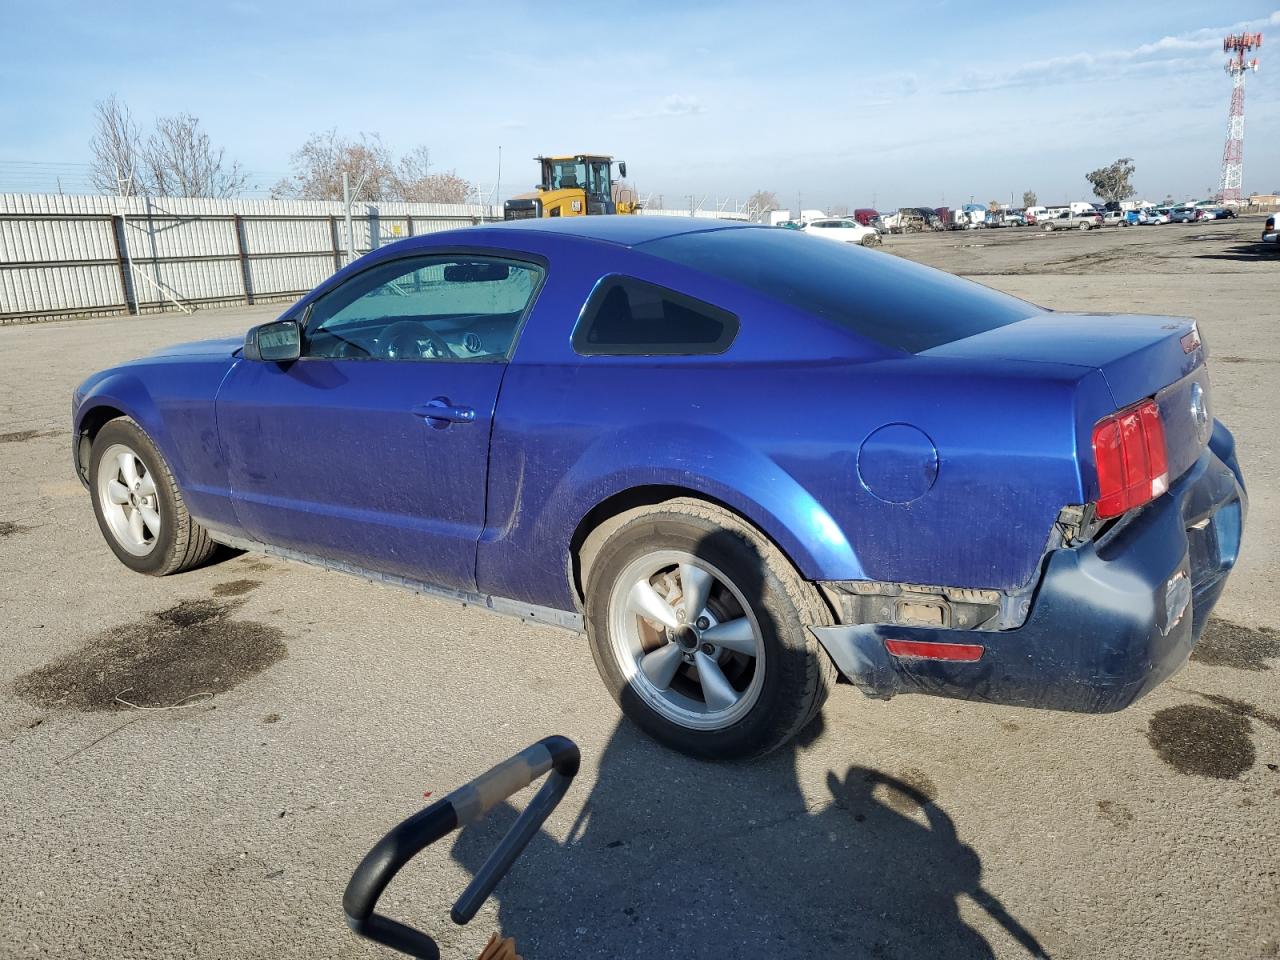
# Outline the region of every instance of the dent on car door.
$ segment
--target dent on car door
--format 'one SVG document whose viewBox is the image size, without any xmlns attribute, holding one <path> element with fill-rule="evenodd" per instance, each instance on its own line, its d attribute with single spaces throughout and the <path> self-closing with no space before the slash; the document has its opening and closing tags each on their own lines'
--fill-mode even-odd
<svg viewBox="0 0 1280 960">
<path fill-rule="evenodd" d="M 218 425 L 228 456 L 233 500 L 240 522 L 251 535 L 270 544 L 457 589 L 475 589 L 475 548 L 483 525 L 490 428 L 497 394 L 515 338 L 545 274 L 541 264 L 485 255 L 441 254 L 384 261 L 356 274 L 312 303 L 307 319 L 301 358 L 288 364 L 241 361 L 218 393 Z"/>
</svg>

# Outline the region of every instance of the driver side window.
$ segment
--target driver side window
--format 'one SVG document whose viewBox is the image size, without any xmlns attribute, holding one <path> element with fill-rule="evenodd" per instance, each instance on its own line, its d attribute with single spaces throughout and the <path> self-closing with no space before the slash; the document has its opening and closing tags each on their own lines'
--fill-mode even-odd
<svg viewBox="0 0 1280 960">
<path fill-rule="evenodd" d="M 521 324 L 541 284 L 546 271 L 532 263 L 485 256 L 440 255 L 393 260 L 373 267 L 351 278 L 316 301 L 309 312 L 303 354 L 304 358 L 351 359 L 500 361 L 508 359 Z"/>
</svg>

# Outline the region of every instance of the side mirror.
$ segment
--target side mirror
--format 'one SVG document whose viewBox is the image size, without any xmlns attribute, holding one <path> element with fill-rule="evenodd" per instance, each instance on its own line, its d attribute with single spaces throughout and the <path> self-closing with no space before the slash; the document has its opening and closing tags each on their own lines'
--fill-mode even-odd
<svg viewBox="0 0 1280 960">
<path fill-rule="evenodd" d="M 620 178 L 625 179 L 627 175 L 627 169 L 625 161 L 619 161 L 618 167 L 619 173 Z"/>
<path fill-rule="evenodd" d="M 299 359 L 301 351 L 301 329 L 297 321 L 291 319 L 263 324 L 250 329 L 246 335 L 243 356 L 248 360 L 283 363 Z"/>
</svg>

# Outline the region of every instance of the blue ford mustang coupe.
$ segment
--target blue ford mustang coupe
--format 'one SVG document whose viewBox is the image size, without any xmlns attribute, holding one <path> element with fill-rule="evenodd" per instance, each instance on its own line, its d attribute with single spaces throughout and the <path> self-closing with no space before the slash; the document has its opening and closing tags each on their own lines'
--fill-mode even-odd
<svg viewBox="0 0 1280 960">
<path fill-rule="evenodd" d="M 206 561 L 217 543 L 290 557 L 586 633 L 602 679 L 631 720 L 676 749 L 717 758 L 756 756 L 782 744 L 816 714 L 838 674 L 878 698 L 904 691 L 1085 712 L 1121 710 L 1184 663 L 1236 561 L 1247 502 L 1230 432 L 1212 417 L 1204 349 L 1194 322 L 1171 317 L 1060 314 L 893 256 L 771 228 L 673 218 L 600 217 L 499 224 L 410 238 L 365 255 L 243 340 L 181 345 L 91 376 L 73 396 L 74 456 L 108 545 L 134 571 L 164 576 Z"/>
</svg>

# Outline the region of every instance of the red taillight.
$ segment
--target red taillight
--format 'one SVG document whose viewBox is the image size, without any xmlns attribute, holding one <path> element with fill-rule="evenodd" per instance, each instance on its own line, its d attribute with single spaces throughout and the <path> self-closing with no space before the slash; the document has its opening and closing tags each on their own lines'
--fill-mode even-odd
<svg viewBox="0 0 1280 960">
<path fill-rule="evenodd" d="M 1113 517 L 1146 503 L 1164 493 L 1168 487 L 1167 451 L 1164 429 L 1158 406 L 1151 399 L 1108 416 L 1094 426 L 1092 442 L 1099 485 L 1096 513 L 1099 518 Z"/>
</svg>

